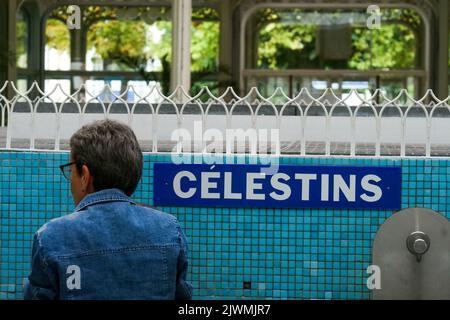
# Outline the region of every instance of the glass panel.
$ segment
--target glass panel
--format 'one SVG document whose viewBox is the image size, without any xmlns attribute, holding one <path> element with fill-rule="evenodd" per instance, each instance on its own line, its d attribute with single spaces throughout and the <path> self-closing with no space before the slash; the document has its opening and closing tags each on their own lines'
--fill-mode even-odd
<svg viewBox="0 0 450 320">
<path fill-rule="evenodd" d="M 448 63 L 448 76 L 449 80 L 448 87 L 448 93 L 450 96 L 450 29 L 449 32 L 449 48 Z"/>
<path fill-rule="evenodd" d="M 172 26 L 169 9 L 162 7 L 129 8 L 125 7 L 113 7 L 109 8 L 99 8 L 112 19 L 105 19 L 91 25 L 87 33 L 87 43 L 86 70 L 93 71 L 134 71 L 147 81 L 152 80 L 151 72 L 166 72 L 170 74 L 169 65 L 171 56 Z"/>
<path fill-rule="evenodd" d="M 249 90 L 251 86 L 257 86 L 267 94 L 272 94 L 274 82 L 292 95 L 307 87 L 314 95 L 320 95 L 327 88 L 332 88 L 338 96 L 346 95 L 353 89 L 359 92 L 370 92 L 380 87 L 389 97 L 395 96 L 403 87 L 414 97 L 420 94 L 419 86 L 427 76 L 425 72 L 421 75 L 413 75 L 414 70 L 423 70 L 421 63 L 425 58 L 419 56 L 423 44 L 424 24 L 419 14 L 412 9 L 381 9 L 378 24 L 368 26 L 369 18 L 374 14 L 361 9 L 346 10 L 328 9 L 280 9 L 267 8 L 258 10 L 250 19 L 246 27 L 246 42 L 245 63 L 247 69 L 259 69 L 259 71 L 247 70 L 250 75 L 245 77 L 245 90 Z M 265 70 L 272 70 L 270 77 L 265 75 Z M 284 83 L 275 80 L 281 77 L 285 79 Z M 398 71 L 395 75 L 390 71 Z"/>
<path fill-rule="evenodd" d="M 26 13 L 24 9 L 20 9 L 17 15 L 16 35 L 17 39 L 17 57 L 16 55 L 17 63 L 17 67 L 26 69 L 28 66 L 28 57 L 29 51 L 28 47 L 29 37 L 29 21 Z"/>
<path fill-rule="evenodd" d="M 25 92 L 27 91 L 29 87 L 28 85 L 28 81 L 27 79 L 23 79 L 19 78 L 17 81 L 17 89 L 21 92 Z"/>
<path fill-rule="evenodd" d="M 194 94 L 199 91 L 200 91 L 202 86 L 206 86 L 215 91 L 217 87 L 219 56 L 219 34 L 220 30 L 219 15 L 217 11 L 211 8 L 199 8 L 193 10 L 191 34 L 191 50 L 192 72 L 197 73 L 192 75 L 192 91 Z"/>
<path fill-rule="evenodd" d="M 418 13 L 409 9 L 381 9 L 381 24 L 373 28 L 367 28 L 367 22 L 370 15 L 364 10 L 319 10 L 285 9 L 281 10 L 268 8 L 257 11 L 246 28 L 254 28 L 255 32 L 248 31 L 250 37 L 257 33 L 256 39 L 247 39 L 247 68 L 253 68 L 277 70 L 284 69 L 354 69 L 358 70 L 391 69 L 413 69 L 418 67 L 416 57 L 421 41 L 417 36 L 423 27 L 422 21 Z M 256 59 L 249 57 L 256 54 Z M 256 61 L 256 66 L 251 64 Z"/>
<path fill-rule="evenodd" d="M 97 90 L 95 85 L 88 81 L 100 80 L 118 87 L 114 91 L 124 90 L 128 81 L 160 82 L 163 92 L 167 93 L 170 85 L 170 66 L 172 42 L 172 30 L 170 7 L 86 6 L 81 6 L 82 21 L 80 30 L 69 31 L 65 23 L 68 17 L 67 6 L 61 6 L 52 11 L 49 15 L 46 24 L 46 71 L 59 71 L 66 70 L 72 72 L 68 73 L 47 72 L 46 79 L 68 79 L 71 83 L 72 91 L 79 89 L 82 83 L 89 82 L 88 89 Z M 71 54 L 71 49 L 77 50 Z"/>
<path fill-rule="evenodd" d="M 59 20 L 55 19 L 47 19 L 46 23 L 45 36 L 46 41 L 45 48 L 45 70 L 70 70 L 71 61 L 70 56 L 70 36 L 69 31 L 66 24 Z"/>
</svg>

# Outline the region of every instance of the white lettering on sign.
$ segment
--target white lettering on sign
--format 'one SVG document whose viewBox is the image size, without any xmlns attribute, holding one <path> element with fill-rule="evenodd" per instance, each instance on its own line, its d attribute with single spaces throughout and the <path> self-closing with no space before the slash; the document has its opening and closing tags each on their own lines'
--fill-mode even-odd
<svg viewBox="0 0 450 320">
<path fill-rule="evenodd" d="M 361 199 L 367 202 L 375 202 L 381 199 L 382 195 L 382 191 L 380 187 L 374 184 L 369 183 L 372 181 L 376 182 L 380 182 L 381 180 L 378 176 L 374 175 L 367 175 L 365 176 L 364 176 L 361 182 L 362 186 L 362 188 L 366 191 L 373 193 L 373 196 L 368 196 L 365 192 L 362 196 L 361 194 Z"/>
<path fill-rule="evenodd" d="M 238 199 L 238 200 L 242 199 L 242 194 L 240 193 L 233 193 L 232 190 L 232 173 L 230 172 L 225 172 L 225 176 L 224 183 L 225 194 L 224 198 L 227 199 Z"/>
<path fill-rule="evenodd" d="M 333 193 L 333 201 L 338 202 L 340 201 L 340 193 L 342 192 L 347 200 L 347 201 L 351 202 L 355 202 L 356 194 L 356 176 L 354 175 L 350 175 L 350 185 L 348 185 L 341 175 L 334 175 L 334 181 L 333 186 L 334 184 Z"/>
<path fill-rule="evenodd" d="M 216 178 L 214 179 L 220 178 L 220 172 L 203 172 L 201 175 L 201 197 L 204 199 L 220 199 L 220 193 L 215 192 L 215 193 L 211 192 L 211 189 L 217 189 L 217 182 L 213 182 L 209 179 L 214 178 Z"/>
<path fill-rule="evenodd" d="M 321 187 L 322 185 L 321 192 L 321 201 L 329 201 L 329 175 L 327 174 L 323 174 L 321 177 Z"/>
<path fill-rule="evenodd" d="M 190 181 L 195 183 L 196 179 L 195 175 L 188 171 L 181 171 L 174 177 L 173 186 L 174 191 L 177 196 L 181 198 L 186 199 L 190 198 L 195 194 L 196 190 L 196 188 L 190 188 L 188 191 L 184 192 L 181 189 L 181 180 L 182 178 L 186 178 Z"/>
<path fill-rule="evenodd" d="M 261 173 L 247 173 L 247 194 L 246 199 L 251 200 L 265 200 L 265 195 L 263 194 L 255 194 L 254 190 L 262 190 L 262 183 L 256 183 L 255 180 L 258 179 L 263 179 L 265 178 L 265 174 Z"/>
<path fill-rule="evenodd" d="M 287 174 L 282 173 L 278 173 L 278 174 L 273 175 L 271 179 L 271 184 L 275 190 L 282 192 L 281 196 L 275 192 L 270 193 L 270 196 L 274 199 L 279 201 L 288 200 L 291 195 L 291 188 L 286 184 L 279 181 L 282 180 L 286 181 L 290 180 L 290 178 Z"/>
<path fill-rule="evenodd" d="M 302 191 L 301 200 L 304 201 L 309 201 L 310 189 L 310 184 L 311 180 L 317 180 L 317 174 L 295 174 L 295 179 L 297 180 L 301 180 L 302 182 L 301 193 Z"/>
<path fill-rule="evenodd" d="M 341 174 L 325 174 L 295 173 L 294 178 L 285 173 L 277 173 L 273 175 L 269 175 L 259 172 L 250 172 L 246 173 L 244 181 L 246 187 L 240 186 L 240 193 L 233 189 L 233 172 L 214 172 L 216 171 L 198 173 L 199 177 L 189 171 L 184 170 L 177 173 L 173 180 L 173 189 L 176 196 L 185 199 L 193 198 L 198 190 L 200 193 L 200 199 L 251 200 L 257 200 L 264 201 L 268 197 L 277 201 L 283 201 L 288 200 L 293 196 L 292 192 L 293 182 L 287 183 L 293 178 L 300 183 L 300 195 L 293 195 L 303 201 L 310 201 L 312 195 L 311 190 L 311 186 L 318 183 L 320 186 L 320 194 L 315 197 L 320 197 L 320 201 L 326 202 L 330 201 L 337 202 L 343 201 L 352 202 L 356 202 L 357 197 L 368 203 L 373 203 L 379 201 L 383 195 L 382 189 L 377 184 L 382 180 L 379 176 L 372 174 L 367 174 L 359 179 L 360 189 L 357 189 L 357 179 L 356 175 L 350 175 L 344 178 Z M 264 187 L 264 181 L 269 178 L 270 188 Z M 185 185 L 188 181 L 192 184 L 189 186 Z M 360 190 L 360 194 L 357 194 L 357 190 Z M 330 199 L 330 192 L 332 192 L 332 196 Z"/>
</svg>

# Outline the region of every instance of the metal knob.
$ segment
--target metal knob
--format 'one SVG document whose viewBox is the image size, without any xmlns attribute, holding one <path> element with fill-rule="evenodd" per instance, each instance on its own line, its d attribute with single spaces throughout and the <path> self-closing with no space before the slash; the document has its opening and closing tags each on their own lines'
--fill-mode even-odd
<svg viewBox="0 0 450 320">
<path fill-rule="evenodd" d="M 428 246 L 425 240 L 421 239 L 416 239 L 413 244 L 414 251 L 418 253 L 418 254 L 422 254 L 426 252 L 428 248 Z"/>
<path fill-rule="evenodd" d="M 430 240 L 428 236 L 428 235 L 423 232 L 419 231 L 417 231 L 412 233 L 408 236 L 406 241 L 407 247 L 410 252 L 415 255 L 418 262 L 420 262 L 422 258 L 422 255 L 426 253 L 429 249 L 430 245 Z"/>
</svg>

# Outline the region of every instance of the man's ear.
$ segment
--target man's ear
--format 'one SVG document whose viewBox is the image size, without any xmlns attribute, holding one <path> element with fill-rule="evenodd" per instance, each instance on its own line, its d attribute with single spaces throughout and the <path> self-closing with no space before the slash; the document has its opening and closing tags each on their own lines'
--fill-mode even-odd
<svg viewBox="0 0 450 320">
<path fill-rule="evenodd" d="M 82 166 L 81 174 L 81 178 L 83 183 L 83 187 L 86 188 L 87 188 L 90 183 L 90 181 L 92 178 L 92 177 L 90 173 L 89 168 L 85 165 Z"/>
</svg>

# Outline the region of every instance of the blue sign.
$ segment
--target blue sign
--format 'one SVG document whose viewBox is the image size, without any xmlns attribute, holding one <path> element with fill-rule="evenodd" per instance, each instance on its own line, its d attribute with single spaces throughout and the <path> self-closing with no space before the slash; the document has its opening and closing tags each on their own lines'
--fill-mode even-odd
<svg viewBox="0 0 450 320">
<path fill-rule="evenodd" d="M 401 208 L 401 167 L 358 167 L 336 166 L 306 166 L 280 165 L 278 171 L 270 175 L 263 173 L 261 165 L 219 165 L 154 163 L 154 188 L 153 201 L 155 206 L 244 207 L 337 209 L 371 209 L 396 210 Z"/>
</svg>

